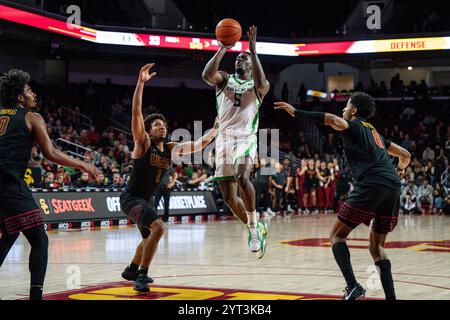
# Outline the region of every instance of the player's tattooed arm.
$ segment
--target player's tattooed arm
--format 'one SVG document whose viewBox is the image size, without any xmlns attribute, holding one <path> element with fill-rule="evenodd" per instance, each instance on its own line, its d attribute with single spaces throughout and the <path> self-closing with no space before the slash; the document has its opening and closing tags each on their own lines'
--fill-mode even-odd
<svg viewBox="0 0 450 320">
<path fill-rule="evenodd" d="M 138 80 L 135 91 L 133 96 L 132 117 L 132 130 L 133 138 L 135 145 L 135 153 L 134 157 L 139 158 L 142 152 L 141 148 L 145 150 L 146 144 L 149 145 L 150 139 L 147 133 L 146 133 L 144 120 L 142 112 L 142 100 L 144 87 L 146 82 L 153 78 L 157 74 L 154 72 L 149 75 L 149 70 L 154 66 L 154 62 L 150 64 L 148 64 L 141 68 Z"/>
<path fill-rule="evenodd" d="M 391 142 L 391 144 L 388 149 L 389 156 L 390 155 L 399 158 L 399 162 L 397 168 L 397 172 L 401 178 L 402 177 L 403 177 L 405 170 L 408 166 L 410 162 L 411 156 L 411 154 L 404 148 L 398 145 L 393 142 Z"/>
<path fill-rule="evenodd" d="M 228 75 L 225 71 L 219 71 L 219 67 L 220 63 L 226 52 L 228 48 L 230 48 L 233 46 L 226 46 L 219 41 L 219 49 L 213 57 L 209 60 L 204 69 L 202 73 L 202 78 L 208 85 L 212 86 L 216 86 L 221 89 Z"/>
<path fill-rule="evenodd" d="M 29 125 L 31 132 L 36 140 L 37 143 L 45 158 L 57 164 L 74 168 L 79 169 L 90 174 L 96 178 L 101 173 L 99 169 L 92 164 L 71 157 L 67 155 L 63 152 L 56 148 L 54 146 L 47 132 L 47 127 L 45 122 L 41 115 L 35 113 L 29 112 L 26 116 L 26 120 Z"/>
<path fill-rule="evenodd" d="M 261 63 L 258 57 L 256 50 L 256 46 L 257 26 L 251 26 L 248 31 L 249 45 L 249 49 L 252 62 L 253 69 L 252 73 L 254 80 L 256 89 L 262 98 L 267 94 L 270 89 L 270 84 L 266 77 Z"/>
</svg>

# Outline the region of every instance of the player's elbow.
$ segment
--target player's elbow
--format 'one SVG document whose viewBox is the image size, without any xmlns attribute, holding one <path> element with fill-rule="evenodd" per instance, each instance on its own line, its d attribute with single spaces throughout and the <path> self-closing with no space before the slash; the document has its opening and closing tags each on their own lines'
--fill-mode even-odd
<svg viewBox="0 0 450 320">
<path fill-rule="evenodd" d="M 409 151 L 405 149 L 403 149 L 400 155 L 401 160 L 406 163 L 407 162 L 409 164 L 411 157 L 411 155 Z"/>
<path fill-rule="evenodd" d="M 325 117 L 325 124 L 330 126 L 334 129 L 340 131 L 347 129 L 347 124 L 345 120 L 337 116 L 330 114 L 327 113 Z"/>
<path fill-rule="evenodd" d="M 203 71 L 202 75 L 202 79 L 210 86 L 214 86 L 213 79 L 213 78 L 208 72 L 204 71 Z"/>
<path fill-rule="evenodd" d="M 409 161 L 411 158 L 411 154 L 408 150 L 404 149 L 404 158 L 408 159 Z"/>
</svg>

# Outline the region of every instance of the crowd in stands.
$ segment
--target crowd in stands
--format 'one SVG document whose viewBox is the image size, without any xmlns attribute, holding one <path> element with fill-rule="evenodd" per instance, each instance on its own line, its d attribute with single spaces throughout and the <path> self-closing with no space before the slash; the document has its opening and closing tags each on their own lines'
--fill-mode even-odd
<svg viewBox="0 0 450 320">
<path fill-rule="evenodd" d="M 30 167 L 41 168 L 43 181 L 34 186 L 44 188 L 123 188 L 130 175 L 132 142 L 126 134 L 111 128 L 111 120 L 130 116 L 132 87 L 116 85 L 110 82 L 103 84 L 89 82 L 81 84 L 70 84 L 67 90 L 57 90 L 53 88 L 34 84 L 40 97 L 41 112 L 48 123 L 48 133 L 53 140 L 61 139 L 82 146 L 87 149 L 77 148 L 65 142 L 58 141 L 57 146 L 78 155 L 88 162 L 94 162 L 104 173 L 96 180 L 75 170 L 54 165 L 43 159 L 38 149 L 34 147 Z M 256 190 L 269 190 L 267 194 L 261 192 L 260 212 L 276 213 L 301 212 L 310 213 L 335 211 L 352 187 L 352 179 L 342 153 L 342 140 L 339 134 L 324 126 L 318 126 L 321 137 L 318 144 L 311 143 L 311 134 L 292 122 L 292 126 L 285 126 L 291 120 L 283 114 L 276 113 L 271 106 L 276 99 L 272 90 L 266 98 L 261 110 L 260 128 L 280 128 L 280 163 L 273 163 L 272 175 L 262 178 L 258 175 L 259 161 L 252 175 Z M 386 101 L 377 101 L 377 112 L 372 122 L 382 135 L 409 150 L 413 157 L 402 182 L 402 213 L 438 212 L 449 212 L 449 202 L 445 187 L 441 185 L 441 176 L 449 166 L 450 146 L 450 121 L 448 101 L 433 102 L 432 109 L 428 99 L 421 94 L 413 101 L 390 102 Z M 167 115 L 169 123 L 169 131 L 178 128 L 185 128 L 193 132 L 193 120 L 202 120 L 209 125 L 213 125 L 210 115 L 204 112 L 208 105 L 215 105 L 212 91 L 183 88 L 160 88 L 150 87 L 146 89 L 144 101 L 153 103 L 144 107 L 144 114 L 159 111 Z M 218 187 L 211 181 L 214 170 L 214 160 L 198 165 L 182 164 L 173 166 L 177 174 L 176 189 L 201 189 Z M 306 109 L 340 113 L 346 102 L 331 101 L 323 102 L 316 100 L 301 105 Z M 81 114 L 90 115 L 94 122 L 87 124 Z M 177 117 L 181 108 L 189 108 L 189 112 L 183 112 L 183 117 Z M 128 119 L 119 120 L 129 128 Z M 191 104 L 186 100 L 186 96 L 197 102 Z M 210 128 L 204 125 L 203 130 Z M 266 188 L 261 187 L 266 182 Z"/>
</svg>

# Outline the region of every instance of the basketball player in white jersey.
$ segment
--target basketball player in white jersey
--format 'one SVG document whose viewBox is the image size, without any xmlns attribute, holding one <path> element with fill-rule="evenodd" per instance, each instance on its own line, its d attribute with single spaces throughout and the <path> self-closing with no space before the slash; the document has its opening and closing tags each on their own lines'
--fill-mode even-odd
<svg viewBox="0 0 450 320">
<path fill-rule="evenodd" d="M 248 30 L 249 46 L 249 52 L 243 52 L 238 55 L 235 64 L 235 71 L 233 75 L 219 69 L 219 65 L 226 52 L 231 46 L 226 46 L 219 42 L 220 48 L 211 60 L 206 65 L 202 76 L 204 81 L 211 86 L 216 86 L 216 105 L 218 114 L 219 132 L 216 142 L 216 170 L 214 179 L 218 181 L 226 204 L 239 219 L 248 226 L 249 235 L 248 242 L 250 251 L 257 252 L 258 259 L 265 255 L 266 245 L 267 223 L 257 221 L 256 209 L 255 192 L 249 177 L 256 159 L 257 147 L 257 135 L 259 119 L 259 108 L 264 97 L 270 89 L 270 85 L 266 78 L 260 61 L 256 52 L 256 42 L 257 28 L 253 26 Z M 238 185 L 240 190 L 238 195 Z"/>
</svg>

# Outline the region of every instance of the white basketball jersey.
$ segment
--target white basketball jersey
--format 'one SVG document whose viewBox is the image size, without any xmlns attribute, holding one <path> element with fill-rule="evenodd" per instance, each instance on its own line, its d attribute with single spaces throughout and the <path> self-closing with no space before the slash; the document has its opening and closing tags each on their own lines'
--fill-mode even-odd
<svg viewBox="0 0 450 320">
<path fill-rule="evenodd" d="M 253 78 L 247 81 L 239 79 L 234 75 L 228 75 L 225 85 L 222 90 L 216 93 L 216 105 L 218 113 L 219 127 L 219 134 L 224 136 L 227 135 L 238 137 L 246 137 L 258 134 L 257 133 L 259 122 L 259 110 L 262 100 L 256 90 Z"/>
</svg>

